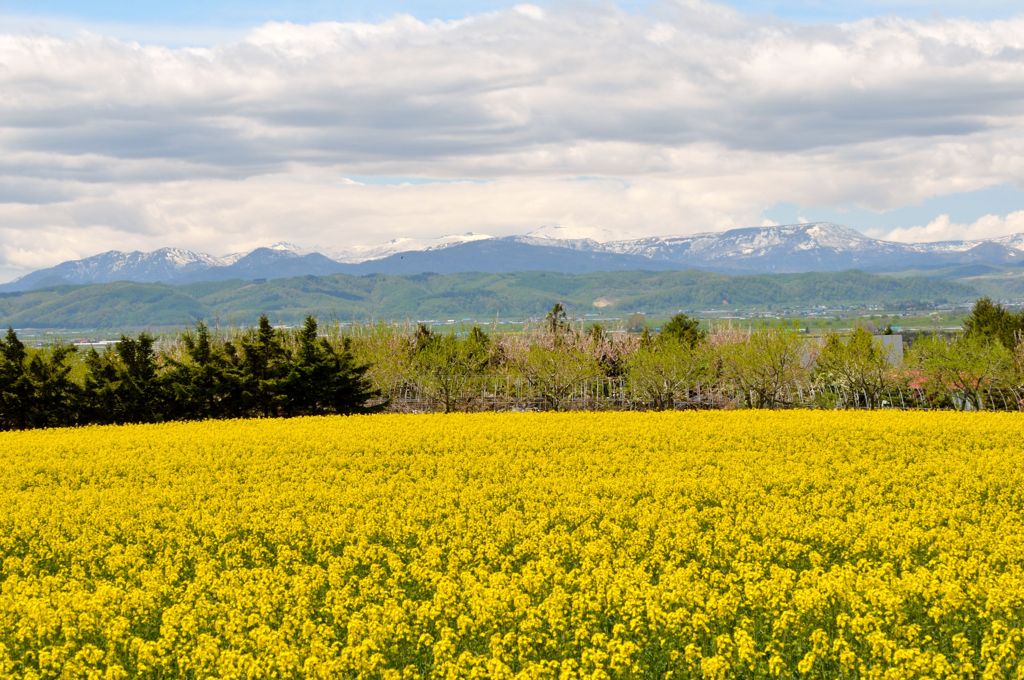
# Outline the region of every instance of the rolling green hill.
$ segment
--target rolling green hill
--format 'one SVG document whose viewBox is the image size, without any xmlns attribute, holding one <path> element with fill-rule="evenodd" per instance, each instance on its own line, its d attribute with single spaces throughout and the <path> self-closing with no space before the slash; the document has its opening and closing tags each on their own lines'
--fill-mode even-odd
<svg viewBox="0 0 1024 680">
<path fill-rule="evenodd" d="M 556 300 L 565 303 L 575 315 L 596 312 L 621 315 L 640 310 L 650 315 L 668 315 L 678 311 L 714 308 L 779 310 L 827 305 L 861 305 L 936 304 L 974 300 L 979 290 L 963 283 L 912 276 L 900 277 L 851 272 L 738 276 L 686 271 L 682 272 L 622 272 L 579 274 L 542 273 L 417 275 L 407 276 L 311 276 L 265 281 L 230 281 L 179 285 L 120 283 L 84 286 L 65 286 L 36 291 L 0 295 L 0 324 L 26 328 L 123 328 L 189 325 L 200 319 L 221 324 L 249 325 L 263 312 L 278 322 L 294 323 L 310 313 L 321 319 L 347 321 L 390 320 L 523 318 L 543 315 Z"/>
</svg>

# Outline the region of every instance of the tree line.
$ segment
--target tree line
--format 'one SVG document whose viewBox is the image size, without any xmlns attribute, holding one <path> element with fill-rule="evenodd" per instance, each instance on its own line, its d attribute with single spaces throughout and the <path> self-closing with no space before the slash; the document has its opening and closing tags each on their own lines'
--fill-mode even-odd
<svg viewBox="0 0 1024 680">
<path fill-rule="evenodd" d="M 639 324 L 636 333 L 615 334 L 596 324 L 577 330 L 561 303 L 554 306 L 539 329 L 519 334 L 488 334 L 478 326 L 463 334 L 437 332 L 423 325 L 407 328 L 383 325 L 353 329 L 347 336 L 326 337 L 311 316 L 299 330 L 275 329 L 264 315 L 256 327 L 222 338 L 202 323 L 159 349 L 154 336 L 123 337 L 104 352 L 60 345 L 38 350 L 27 348 L 11 328 L 0 342 L 0 429 L 204 419 L 365 413 L 383 410 L 467 411 L 488 408 L 634 408 L 659 409 L 720 407 L 781 408 L 798 406 L 876 408 L 894 405 L 976 409 L 1022 407 L 1005 395 L 1024 394 L 1024 313 L 1016 314 L 987 299 L 980 299 L 957 335 L 927 334 L 915 339 L 903 362 L 866 327 L 813 339 L 789 326 L 743 329 L 726 325 L 710 331 L 685 314 L 678 314 L 656 332 Z M 901 404 L 893 404 L 893 393 L 900 393 Z"/>
<path fill-rule="evenodd" d="M 355 351 L 370 367 L 368 375 L 395 410 L 469 411 L 490 408 L 626 408 L 649 409 L 698 408 L 878 408 L 886 406 L 977 409 L 1021 407 L 1015 395 L 1024 395 L 1024 314 L 1014 314 L 987 299 L 977 301 L 960 334 L 933 333 L 917 336 L 905 354 L 863 325 L 844 335 L 833 333 L 813 339 L 793 326 L 747 328 L 725 325 L 709 330 L 684 314 L 677 314 L 655 333 L 638 321 L 629 323 L 639 332 L 611 333 L 597 323 L 583 330 L 573 327 L 562 305 L 556 305 L 534 332 L 489 336 L 477 327 L 462 335 L 434 332 L 422 325 L 412 330 L 383 326 L 360 330 L 354 343 Z"/>
<path fill-rule="evenodd" d="M 290 333 L 276 328 L 263 315 L 257 326 L 232 339 L 216 338 L 203 322 L 181 336 L 174 347 L 157 352 L 154 337 L 144 332 L 136 337 L 124 336 L 104 353 L 91 349 L 76 360 L 76 347 L 63 344 L 35 352 L 26 347 L 11 328 L 0 342 L 0 430 L 96 424 L 147 423 L 175 420 L 365 413 L 384 407 L 380 395 L 366 377 L 368 367 L 355 361 L 349 341 L 333 342 L 320 336 L 317 321 L 309 316 L 302 328 Z"/>
</svg>

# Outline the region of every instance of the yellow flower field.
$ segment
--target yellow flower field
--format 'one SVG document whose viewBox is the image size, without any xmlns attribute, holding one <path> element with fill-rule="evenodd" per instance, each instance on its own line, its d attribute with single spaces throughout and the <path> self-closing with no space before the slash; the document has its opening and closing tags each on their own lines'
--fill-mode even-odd
<svg viewBox="0 0 1024 680">
<path fill-rule="evenodd" d="M 6 433 L 0 439 L 0 675 L 20 677 L 542 677 L 546 678 L 729 677 L 1024 677 L 1024 420 L 1014 414 L 778 412 L 510 414 L 340 417 Z"/>
</svg>

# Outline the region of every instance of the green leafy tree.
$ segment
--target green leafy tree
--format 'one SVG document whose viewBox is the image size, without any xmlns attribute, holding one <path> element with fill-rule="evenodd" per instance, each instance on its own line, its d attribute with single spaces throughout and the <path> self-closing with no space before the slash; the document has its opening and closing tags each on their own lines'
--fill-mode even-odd
<svg viewBox="0 0 1024 680">
<path fill-rule="evenodd" d="M 532 343 L 523 355 L 518 358 L 517 365 L 520 372 L 526 379 L 534 393 L 552 410 L 563 410 L 574 394 L 584 383 L 601 377 L 601 367 L 595 358 L 588 352 L 569 343 L 556 343 L 552 347 L 539 343 Z"/>
<path fill-rule="evenodd" d="M 490 361 L 490 340 L 479 328 L 475 327 L 468 337 L 462 338 L 452 335 L 433 334 L 415 348 L 410 367 L 409 380 L 421 394 L 443 409 L 445 413 L 467 407 L 481 391 Z"/>
<path fill-rule="evenodd" d="M 909 353 L 908 362 L 912 370 L 917 372 L 924 381 L 924 386 L 931 399 L 938 402 L 949 401 L 955 406 L 972 410 L 983 410 L 991 407 L 993 393 L 1014 385 L 1015 377 L 1013 354 L 997 340 L 966 334 L 951 340 L 936 335 L 926 336 L 916 340 Z"/>
<path fill-rule="evenodd" d="M 630 333 L 650 333 L 645 315 L 641 313 L 633 313 L 628 318 L 626 323 L 627 331 Z"/>
<path fill-rule="evenodd" d="M 545 327 L 549 335 L 558 336 L 569 331 L 570 327 L 567 313 L 563 305 L 560 302 L 555 304 L 545 317 Z"/>
<path fill-rule="evenodd" d="M 794 397 L 801 385 L 806 383 L 808 375 L 804 339 L 792 328 L 765 328 L 752 331 L 745 340 L 725 345 L 721 348 L 720 358 L 723 378 L 733 389 L 745 404 L 754 408 L 775 408 L 794 405 Z"/>
<path fill-rule="evenodd" d="M 354 362 L 368 367 L 366 377 L 385 399 L 392 401 L 400 398 L 408 384 L 408 377 L 413 354 L 413 345 L 408 334 L 390 325 L 381 323 L 368 328 L 358 329 L 355 336 L 349 339 Z"/>
<path fill-rule="evenodd" d="M 846 339 L 835 333 L 828 334 L 815 362 L 814 377 L 817 382 L 839 390 L 847 396 L 847 405 L 862 406 L 873 409 L 882 405 L 883 395 L 892 382 L 892 369 L 887 349 L 864 327 L 859 327 Z"/>
<path fill-rule="evenodd" d="M 709 378 L 711 366 L 708 348 L 704 345 L 692 345 L 673 336 L 659 338 L 659 342 L 640 347 L 626 358 L 626 373 L 631 395 L 656 409 L 671 409 L 689 400 L 692 389 Z"/>
</svg>

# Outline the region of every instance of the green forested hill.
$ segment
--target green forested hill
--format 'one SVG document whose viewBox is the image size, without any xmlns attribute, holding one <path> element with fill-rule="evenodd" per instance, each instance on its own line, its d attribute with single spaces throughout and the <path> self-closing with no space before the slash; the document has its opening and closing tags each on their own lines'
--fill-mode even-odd
<svg viewBox="0 0 1024 680">
<path fill-rule="evenodd" d="M 609 314 L 627 314 L 638 310 L 654 316 L 708 308 L 775 309 L 844 304 L 940 303 L 971 300 L 979 294 L 973 286 L 921 277 L 892 277 L 853 272 L 736 276 L 688 271 L 684 272 L 617 272 L 572 275 L 553 273 L 471 274 L 392 276 L 387 275 L 304 277 L 266 281 L 232 281 L 180 285 L 121 283 L 75 287 L 67 286 L 29 292 L 0 295 L 0 326 L 46 328 L 118 328 L 185 325 L 204 319 L 222 324 L 250 324 L 263 312 L 278 322 L 292 323 L 311 313 L 321 319 L 349 321 L 463 318 L 519 318 L 542 315 L 559 300 L 577 314 L 600 311 Z"/>
</svg>

